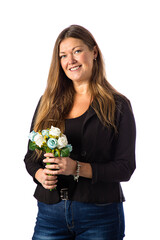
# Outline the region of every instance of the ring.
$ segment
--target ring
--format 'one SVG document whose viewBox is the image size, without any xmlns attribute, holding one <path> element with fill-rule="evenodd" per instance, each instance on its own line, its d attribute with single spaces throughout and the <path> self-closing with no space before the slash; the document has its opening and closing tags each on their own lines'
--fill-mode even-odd
<svg viewBox="0 0 160 240">
<path fill-rule="evenodd" d="M 45 180 L 44 179 L 43 184 L 45 184 Z"/>
</svg>

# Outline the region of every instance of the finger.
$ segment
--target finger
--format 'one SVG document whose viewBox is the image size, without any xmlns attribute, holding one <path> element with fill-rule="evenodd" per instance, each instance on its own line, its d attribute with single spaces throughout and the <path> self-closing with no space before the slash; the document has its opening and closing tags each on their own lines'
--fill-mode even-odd
<svg viewBox="0 0 160 240">
<path fill-rule="evenodd" d="M 60 163 L 61 159 L 62 158 L 47 158 L 42 161 L 45 163 Z"/>
<path fill-rule="evenodd" d="M 54 174 L 57 175 L 65 174 L 65 173 L 63 169 L 58 169 L 60 170 L 56 170 L 55 169 Z"/>
<path fill-rule="evenodd" d="M 65 164 L 62 164 L 64 163 L 60 161 L 61 162 L 57 163 L 48 165 L 46 165 L 47 170 L 48 169 L 56 171 L 54 170 L 58 170 L 62 169 L 60 170 L 65 169 Z"/>
<path fill-rule="evenodd" d="M 54 154 L 52 153 L 46 153 L 43 155 L 47 158 L 51 157 L 52 159 L 54 156 Z"/>
<path fill-rule="evenodd" d="M 57 183 L 58 181 L 59 180 L 55 179 L 51 181 L 46 180 L 44 179 L 41 184 L 42 184 L 42 186 L 46 189 L 53 189 L 57 187 Z"/>
<path fill-rule="evenodd" d="M 51 165 L 46 165 L 45 168 L 48 169 L 53 170 L 60 169 L 60 164 L 49 164 Z"/>
<path fill-rule="evenodd" d="M 43 185 L 44 188 L 50 190 L 51 189 L 55 189 L 57 186 L 57 184 L 53 185 Z"/>
<path fill-rule="evenodd" d="M 49 175 L 56 175 L 54 170 L 51 170 L 46 168 L 45 170 L 44 168 L 44 174 Z"/>
<path fill-rule="evenodd" d="M 46 175 L 44 179 L 44 181 L 56 181 L 57 180 L 57 176 L 53 175 L 52 176 L 48 175 Z"/>
<path fill-rule="evenodd" d="M 44 183 L 43 184 L 47 186 L 51 186 L 56 185 L 56 184 L 58 181 L 59 180 L 56 180 L 52 181 L 44 181 Z"/>
</svg>

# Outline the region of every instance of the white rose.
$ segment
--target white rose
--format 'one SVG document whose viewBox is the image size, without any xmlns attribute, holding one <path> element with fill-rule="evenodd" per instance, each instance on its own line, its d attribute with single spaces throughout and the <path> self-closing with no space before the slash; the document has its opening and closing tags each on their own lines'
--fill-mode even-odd
<svg viewBox="0 0 160 240">
<path fill-rule="evenodd" d="M 49 131 L 49 135 L 56 137 L 59 137 L 61 133 L 60 129 L 55 127 L 51 126 L 51 129 Z"/>
<path fill-rule="evenodd" d="M 46 141 L 41 134 L 37 133 L 34 138 L 34 141 L 36 144 L 37 145 L 41 148 L 41 146 L 42 146 L 45 141 L 46 143 Z"/>
<path fill-rule="evenodd" d="M 63 133 L 61 137 L 59 137 L 58 142 L 58 147 L 59 149 L 65 147 L 66 147 L 67 143 L 68 144 L 67 138 Z"/>
</svg>

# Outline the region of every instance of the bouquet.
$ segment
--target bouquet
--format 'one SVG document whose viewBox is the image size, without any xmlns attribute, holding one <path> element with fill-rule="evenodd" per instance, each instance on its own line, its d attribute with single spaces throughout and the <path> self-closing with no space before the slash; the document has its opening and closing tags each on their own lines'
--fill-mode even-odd
<svg viewBox="0 0 160 240">
<path fill-rule="evenodd" d="M 69 142 L 68 141 L 66 135 L 62 134 L 60 129 L 52 126 L 51 127 L 50 129 L 45 129 L 41 131 L 36 132 L 34 131 L 30 132 L 29 137 L 30 142 L 29 143 L 29 150 L 35 151 L 34 150 L 36 149 L 41 150 L 47 153 L 53 153 L 54 157 L 69 157 L 70 153 L 72 150 L 72 145 L 67 143 Z M 47 163 L 47 165 L 50 165 L 50 163 Z M 52 191 L 52 189 L 49 190 Z"/>
<path fill-rule="evenodd" d="M 29 137 L 30 140 L 29 145 L 29 149 L 34 151 L 36 149 L 44 151 L 46 153 L 53 153 L 54 157 L 67 157 L 69 156 L 71 151 L 72 151 L 72 145 L 67 143 L 69 142 L 68 141 L 66 135 L 62 134 L 60 129 L 55 127 L 51 126 L 51 128 L 36 132 L 34 131 L 30 132 Z"/>
<path fill-rule="evenodd" d="M 71 151 L 72 151 L 72 145 L 67 143 L 69 142 L 68 141 L 66 135 L 62 134 L 59 128 L 58 128 L 51 126 L 51 129 L 47 129 L 40 131 L 36 132 L 34 131 L 30 132 L 29 137 L 30 142 L 29 143 L 29 149 L 34 151 L 36 149 L 44 151 L 46 153 L 53 153 L 54 157 L 67 157 L 69 156 Z M 50 163 L 47 163 L 47 165 L 50 165 Z M 49 190 L 52 191 L 52 189 Z"/>
</svg>

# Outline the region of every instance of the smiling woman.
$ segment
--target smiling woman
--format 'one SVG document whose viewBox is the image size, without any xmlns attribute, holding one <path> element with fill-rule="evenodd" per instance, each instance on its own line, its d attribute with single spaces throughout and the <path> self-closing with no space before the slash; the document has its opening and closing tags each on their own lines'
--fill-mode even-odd
<svg viewBox="0 0 160 240">
<path fill-rule="evenodd" d="M 96 45 L 91 51 L 88 47 L 82 40 L 74 38 L 66 38 L 61 42 L 60 47 L 60 51 L 61 65 L 67 77 L 73 81 L 74 86 L 81 84 L 86 82 L 87 84 L 89 82 L 92 74 L 93 64 L 93 60 L 96 59 L 97 55 L 97 49 Z"/>
<path fill-rule="evenodd" d="M 73 25 L 63 30 L 58 37 L 55 44 L 46 90 L 40 100 L 34 115 L 31 126 L 31 130 L 38 131 L 42 129 L 46 129 L 52 126 L 60 128 L 65 134 L 68 140 L 73 147 L 70 157 L 55 157 L 52 152 L 44 154 L 40 152 L 36 152 L 36 156 L 28 149 L 25 159 L 26 168 L 37 184 L 37 188 L 34 195 L 38 202 L 38 214 L 34 234 L 32 240 L 46 239 L 50 240 L 54 239 L 69 240 L 79 239 L 96 240 L 122 240 L 124 236 L 124 222 L 123 201 L 125 200 L 120 183 L 122 181 L 128 181 L 135 169 L 135 123 L 133 114 L 129 100 L 116 91 L 106 79 L 102 55 L 97 43 L 91 33 L 86 29 L 77 25 Z M 50 192 L 49 189 L 55 189 Z"/>
</svg>

